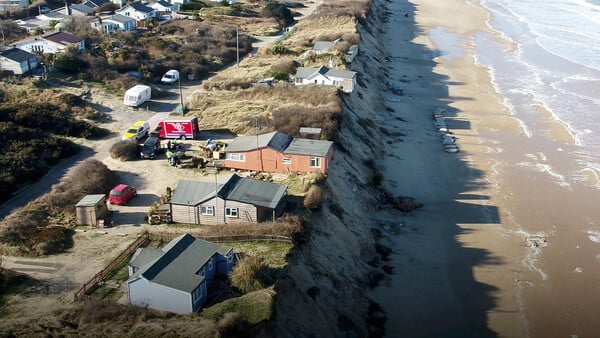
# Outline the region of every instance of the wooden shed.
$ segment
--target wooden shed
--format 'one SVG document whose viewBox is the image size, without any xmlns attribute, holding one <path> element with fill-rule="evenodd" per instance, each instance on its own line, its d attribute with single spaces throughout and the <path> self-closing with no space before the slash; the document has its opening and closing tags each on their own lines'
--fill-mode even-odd
<svg viewBox="0 0 600 338">
<path fill-rule="evenodd" d="M 77 224 L 80 225 L 87 225 L 98 226 L 98 220 L 108 217 L 109 211 L 106 205 L 106 196 L 103 194 L 94 194 L 92 195 L 87 195 L 78 202 L 75 207 L 76 207 Z"/>
</svg>

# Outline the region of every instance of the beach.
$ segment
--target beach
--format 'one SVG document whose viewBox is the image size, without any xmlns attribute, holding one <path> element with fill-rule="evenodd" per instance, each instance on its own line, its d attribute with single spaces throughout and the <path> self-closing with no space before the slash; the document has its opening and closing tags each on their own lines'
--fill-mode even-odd
<svg viewBox="0 0 600 338">
<path fill-rule="evenodd" d="M 468 337 L 501 336 L 509 337 L 592 336 L 600 330 L 600 325 L 593 318 L 600 308 L 597 276 L 599 271 L 598 223 L 600 214 L 594 204 L 599 196 L 594 168 L 575 167 L 575 155 L 584 152 L 573 131 L 542 103 L 532 104 L 530 110 L 521 109 L 518 101 L 502 94 L 499 69 L 484 66 L 485 49 L 499 48 L 508 56 L 523 48 L 489 26 L 490 12 L 479 4 L 459 0 L 440 2 L 418 0 L 389 2 L 384 9 L 376 3 L 374 11 L 386 12 L 379 42 L 366 40 L 367 45 L 377 46 L 386 60 L 380 59 L 387 83 L 403 88 L 403 95 L 396 101 L 388 90 L 380 97 L 394 112 L 382 109 L 378 116 L 380 125 L 397 127 L 405 136 L 387 146 L 379 162 L 384 172 L 386 188 L 397 196 L 412 196 L 425 205 L 408 215 L 373 215 L 374 218 L 397 219 L 394 232 L 389 235 L 389 245 L 395 250 L 390 263 L 394 268 L 394 274 L 386 285 L 375 290 L 373 297 L 387 313 L 386 336 L 429 337 L 433 336 Z M 460 151 L 456 154 L 446 153 L 432 122 L 434 108 L 443 115 Z"/>
</svg>

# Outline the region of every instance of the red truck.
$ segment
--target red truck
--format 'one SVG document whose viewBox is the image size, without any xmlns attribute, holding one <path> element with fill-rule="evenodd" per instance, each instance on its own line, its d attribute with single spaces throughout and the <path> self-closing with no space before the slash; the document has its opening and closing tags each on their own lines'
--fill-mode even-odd
<svg viewBox="0 0 600 338">
<path fill-rule="evenodd" d="M 157 126 L 154 131 L 157 136 L 162 139 L 168 138 L 183 139 L 194 139 L 199 132 L 198 119 L 197 117 L 189 117 L 187 118 L 184 117 L 180 118 L 172 118 L 165 120 L 159 121 Z"/>
</svg>

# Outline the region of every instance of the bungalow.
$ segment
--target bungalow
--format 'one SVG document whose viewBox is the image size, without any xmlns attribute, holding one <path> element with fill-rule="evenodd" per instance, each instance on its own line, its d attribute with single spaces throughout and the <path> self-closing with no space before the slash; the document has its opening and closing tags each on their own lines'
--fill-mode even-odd
<svg viewBox="0 0 600 338">
<path fill-rule="evenodd" d="M 273 132 L 255 136 L 243 136 L 235 138 L 227 147 L 224 163 L 224 167 L 245 170 L 287 173 L 292 172 L 319 172 L 325 174 L 333 156 L 333 141 L 294 138 L 284 133 L 278 132 Z"/>
<path fill-rule="evenodd" d="M 174 12 L 174 5 L 168 2 L 163 0 L 159 0 L 149 5 L 149 7 L 153 8 L 156 12 L 156 16 L 160 17 L 162 15 L 168 15 Z"/>
<path fill-rule="evenodd" d="M 115 14 L 108 16 L 94 19 L 89 22 L 92 28 L 100 31 L 107 34 L 111 34 L 122 31 L 133 31 L 136 27 L 136 23 L 134 19 L 120 14 Z"/>
<path fill-rule="evenodd" d="M 71 5 L 66 6 L 63 10 L 64 14 L 75 16 L 90 16 L 94 14 L 95 10 L 95 8 L 90 7 L 83 4 L 73 4 Z"/>
<path fill-rule="evenodd" d="M 356 72 L 343 70 L 331 69 L 325 66 L 318 68 L 298 67 L 295 76 L 295 85 L 305 85 L 312 84 L 334 86 L 340 86 L 344 92 L 351 93 L 356 85 Z"/>
<path fill-rule="evenodd" d="M 53 54 L 64 51 L 67 47 L 76 46 L 78 51 L 83 51 L 85 48 L 85 40 L 69 33 L 62 32 L 49 33 L 51 34 L 28 37 L 10 45 L 34 54 Z"/>
<path fill-rule="evenodd" d="M 271 220 L 281 215 L 284 205 L 284 197 L 287 192 L 287 186 L 273 183 L 246 178 L 233 174 L 222 183 L 180 180 L 171 198 L 170 203 L 171 213 L 173 222 L 192 224 L 227 224 L 252 222 L 256 223 L 267 219 Z"/>
<path fill-rule="evenodd" d="M 160 249 L 150 248 L 140 248 L 136 250 L 128 265 L 130 279 L 127 282 L 129 304 L 147 307 L 158 310 L 168 311 L 180 314 L 185 314 L 198 311 L 207 301 L 211 287 L 218 283 L 218 278 L 225 277 L 233 267 L 234 261 L 234 253 L 232 248 L 224 247 L 214 243 L 195 238 L 187 233 L 175 238 L 164 247 Z"/>
<path fill-rule="evenodd" d="M 332 46 L 333 47 L 337 42 L 341 41 L 339 39 L 338 40 L 332 41 L 315 41 L 311 53 L 317 55 L 329 52 Z"/>
<path fill-rule="evenodd" d="M 0 12 L 6 12 L 17 11 L 23 8 L 25 8 L 29 5 L 29 1 L 27 0 L 0 0 Z"/>
<path fill-rule="evenodd" d="M 20 75 L 25 74 L 38 67 L 39 63 L 39 60 L 37 56 L 33 54 L 23 50 L 16 48 L 11 48 L 0 53 L 0 69 L 7 71 L 11 71 L 14 75 Z"/>
<path fill-rule="evenodd" d="M 120 9 L 115 11 L 116 14 L 120 14 L 135 19 L 138 27 L 145 27 L 147 21 L 156 16 L 156 10 L 148 6 L 144 5 L 140 2 L 133 2 L 124 7 Z"/>
</svg>

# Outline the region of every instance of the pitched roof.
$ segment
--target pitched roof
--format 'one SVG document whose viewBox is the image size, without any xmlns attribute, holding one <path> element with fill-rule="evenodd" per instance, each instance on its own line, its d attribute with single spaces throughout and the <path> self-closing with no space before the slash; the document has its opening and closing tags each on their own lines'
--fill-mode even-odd
<svg viewBox="0 0 600 338">
<path fill-rule="evenodd" d="M 130 3 L 128 6 L 132 7 L 134 10 L 145 13 L 149 13 L 153 11 L 154 11 L 154 9 L 148 6 L 144 5 L 140 2 L 132 2 L 134 3 Z"/>
<path fill-rule="evenodd" d="M 130 261 L 129 265 L 138 269 L 142 268 L 151 262 L 159 258 L 164 253 L 162 250 L 154 248 L 138 248 L 135 252 Z"/>
<path fill-rule="evenodd" d="M 215 188 L 220 198 L 254 205 L 273 209 L 277 206 L 287 191 L 287 187 L 283 185 L 246 178 L 233 174 L 227 178 L 224 182 L 218 183 L 180 180 L 171 198 L 171 203 L 176 204 L 192 206 L 197 205 L 215 196 Z"/>
<path fill-rule="evenodd" d="M 227 152 L 243 151 L 247 151 L 268 147 L 281 152 L 288 146 L 292 139 L 292 137 L 286 134 L 277 131 L 274 132 L 263 134 L 256 136 L 246 136 L 236 137 L 227 147 Z"/>
<path fill-rule="evenodd" d="M 322 66 L 318 68 L 304 67 L 298 67 L 295 77 L 298 78 L 309 79 L 319 74 L 328 77 L 335 77 L 342 78 L 351 79 L 356 76 L 356 72 L 336 69 L 331 69 L 325 66 Z"/>
<path fill-rule="evenodd" d="M 26 51 L 22 50 L 18 48 L 12 48 L 7 50 L 0 53 L 1 56 L 19 63 L 24 62 L 33 58 L 36 58 L 36 55 L 30 53 Z"/>
<path fill-rule="evenodd" d="M 202 267 L 216 254 L 227 255 L 232 249 L 227 247 L 223 247 L 217 244 L 195 238 L 189 234 L 185 234 L 174 239 L 161 249 L 162 253 L 139 270 L 132 276 L 130 280 L 141 276 L 151 282 L 185 292 L 191 293 L 204 281 L 204 277 L 197 274 Z M 157 253 L 146 252 L 149 258 Z"/>
<path fill-rule="evenodd" d="M 87 15 L 90 14 L 92 14 L 94 12 L 94 8 L 91 7 L 83 4 L 71 4 L 73 5 L 69 5 L 69 9 L 74 10 L 76 10 Z"/>
<path fill-rule="evenodd" d="M 102 19 L 105 20 L 110 20 L 115 22 L 124 23 L 132 21 L 134 21 L 136 20 L 132 18 L 124 15 L 119 14 L 115 14 Z"/>
<path fill-rule="evenodd" d="M 159 5 L 163 7 L 170 8 L 174 7 L 173 6 L 172 4 L 168 2 L 163 0 L 158 0 L 160 1 L 157 1 L 153 4 L 151 5 Z"/>
<path fill-rule="evenodd" d="M 77 44 L 84 40 L 72 34 L 64 32 L 56 32 L 47 35 L 41 36 L 45 39 L 48 40 L 65 45 L 76 44 Z"/>
<path fill-rule="evenodd" d="M 88 0 L 83 3 L 83 5 L 93 8 L 96 8 L 101 6 L 104 4 L 109 3 L 109 0 Z"/>
<path fill-rule="evenodd" d="M 315 155 L 313 156 L 326 156 L 333 144 L 333 142 L 324 140 L 314 140 L 310 139 L 294 138 L 287 149 L 283 152 L 286 154 Z"/>
</svg>

